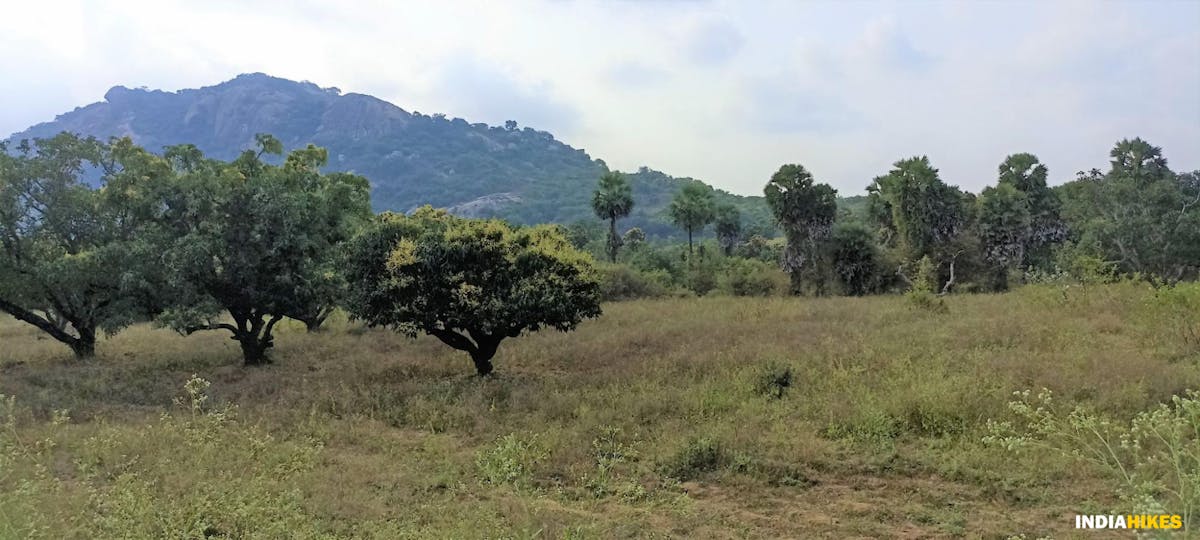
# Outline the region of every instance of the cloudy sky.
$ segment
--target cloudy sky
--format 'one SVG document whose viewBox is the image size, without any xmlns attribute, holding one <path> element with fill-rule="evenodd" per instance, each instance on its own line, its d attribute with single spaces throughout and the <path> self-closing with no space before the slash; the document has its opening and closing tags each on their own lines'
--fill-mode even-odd
<svg viewBox="0 0 1200 540">
<path fill-rule="evenodd" d="M 1049 2 L 585 1 L 400 2 L 343 0 L 261 1 L 41 1 L 8 4 L 0 26 L 0 134 L 8 134 L 99 99 L 114 84 L 173 90 L 214 84 L 244 72 L 261 72 L 382 97 L 406 109 L 498 124 L 508 119 L 544 130 L 621 170 L 645 165 L 679 176 L 692 176 L 736 193 L 756 194 L 780 163 L 799 162 L 846 195 L 856 194 L 898 158 L 927 153 L 946 181 L 974 191 L 995 181 L 997 163 L 1007 154 L 1029 150 L 1049 165 L 1054 184 L 1066 181 L 1078 170 L 1106 166 L 1108 150 L 1119 138 L 1141 136 L 1162 147 L 1175 170 L 1200 169 L 1200 1 Z"/>
</svg>

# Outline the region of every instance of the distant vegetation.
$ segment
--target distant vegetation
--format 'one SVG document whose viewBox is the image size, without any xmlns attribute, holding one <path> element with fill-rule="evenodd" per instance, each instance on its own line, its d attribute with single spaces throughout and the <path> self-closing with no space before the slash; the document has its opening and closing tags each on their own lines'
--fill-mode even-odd
<svg viewBox="0 0 1200 540">
<path fill-rule="evenodd" d="M 406 110 L 377 98 L 259 74 L 247 74 L 211 87 L 170 92 L 114 87 L 105 96 L 105 101 L 82 107 L 12 136 L 11 145 L 27 138 L 49 138 L 66 131 L 105 140 L 113 136 L 129 136 L 141 147 L 156 153 L 169 146 L 192 144 L 212 158 L 231 161 L 255 145 L 256 133 L 273 133 L 285 150 L 302 149 L 311 143 L 329 150 L 325 170 L 354 173 L 370 178 L 372 205 L 375 211 L 409 212 L 425 204 L 447 208 L 464 217 L 499 217 L 518 224 L 565 223 L 592 219 L 590 192 L 596 179 L 609 170 L 605 163 L 557 140 L 552 134 L 509 122 L 500 127 Z M 638 205 L 627 221 L 653 237 L 678 235 L 665 211 L 673 194 L 691 179 L 673 177 L 644 167 L 627 175 Z M 766 231 L 772 227 L 760 197 L 742 197 L 718 190 L 713 193 L 719 201 L 739 206 L 747 222 Z M 99 178 L 90 173 L 89 182 Z"/>
<path fill-rule="evenodd" d="M 460 216 L 431 206 L 374 215 L 367 176 L 322 170 L 333 154 L 312 144 L 283 155 L 284 141 L 263 133 L 233 159 L 215 158 L 186 143 L 153 154 L 127 138 L 100 139 L 67 134 L 0 146 L 0 310 L 17 319 L 1 321 L 0 392 L 26 399 L 0 397 L 0 537 L 414 537 L 445 536 L 608 537 L 613 532 L 698 536 L 880 535 L 906 529 L 917 536 L 1063 533 L 1068 513 L 1179 513 L 1189 528 L 1200 510 L 1200 377 L 1200 174 L 1172 172 L 1158 148 L 1138 138 L 1116 143 L 1108 166 L 1051 189 L 1047 168 L 1029 153 L 1002 159 L 995 183 L 976 196 L 946 183 L 926 156 L 901 159 L 871 183 L 866 197 L 843 201 L 801 164 L 784 164 L 768 179 L 758 210 L 694 180 L 657 193 L 676 238 L 648 234 L 635 218 L 644 205 L 637 176 L 598 169 L 583 193 L 587 221 L 532 225 Z M 809 513 L 814 503 L 839 504 L 840 521 Z M 284 361 L 274 370 L 227 367 L 236 349 L 246 367 Z M 196 335 L 201 330 L 225 331 L 238 346 Z M 469 354 L 477 377 L 468 377 L 458 350 Z M 754 216 L 766 210 L 773 225 L 761 228 Z M 192 337 L 171 338 L 152 324 Z"/>
</svg>

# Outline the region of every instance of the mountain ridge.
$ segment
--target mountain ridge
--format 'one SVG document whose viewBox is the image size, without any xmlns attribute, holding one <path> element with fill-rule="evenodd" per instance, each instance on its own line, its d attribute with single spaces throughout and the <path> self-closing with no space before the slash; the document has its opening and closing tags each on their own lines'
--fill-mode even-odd
<svg viewBox="0 0 1200 540">
<path fill-rule="evenodd" d="M 507 122 L 505 126 L 492 126 L 438 114 L 428 115 L 409 111 L 374 96 L 275 77 L 262 73 L 247 73 L 214 85 L 172 91 L 114 86 L 103 95 L 105 100 L 80 107 L 12 135 L 9 140 L 50 137 L 64 130 L 97 137 L 128 136 L 143 147 L 156 152 L 169 145 L 191 143 L 212 157 L 230 159 L 253 144 L 256 133 L 271 133 L 283 142 L 285 149 L 301 148 L 310 143 L 329 149 L 329 169 L 360 173 L 372 181 L 372 197 L 374 209 L 406 212 L 426 203 L 475 217 L 500 217 L 519 223 L 594 221 L 589 200 L 598 178 L 609 169 L 604 162 L 555 138 L 551 133 Z M 640 227 L 652 236 L 677 236 L 664 211 L 672 194 L 693 179 L 673 177 L 644 166 L 629 175 L 636 196 L 634 213 L 622 222 L 622 228 Z M 716 190 L 718 202 L 737 205 L 750 229 L 771 231 L 770 217 L 762 197 L 747 197 Z"/>
</svg>

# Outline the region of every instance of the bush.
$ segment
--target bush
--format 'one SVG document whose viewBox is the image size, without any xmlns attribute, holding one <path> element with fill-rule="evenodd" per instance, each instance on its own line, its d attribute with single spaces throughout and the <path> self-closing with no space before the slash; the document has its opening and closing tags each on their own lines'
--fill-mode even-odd
<svg viewBox="0 0 1200 540">
<path fill-rule="evenodd" d="M 642 298 L 652 298 L 665 296 L 668 291 L 669 275 L 661 271 L 640 271 L 626 265 L 614 264 L 599 265 L 600 276 L 601 298 L 605 301 L 615 301 Z"/>
<path fill-rule="evenodd" d="M 1182 514 L 1184 537 L 1190 537 L 1190 525 L 1200 511 L 1200 392 L 1190 391 L 1184 396 L 1173 396 L 1171 402 L 1139 413 L 1127 423 L 1108 418 L 1082 407 L 1076 407 L 1068 412 L 1060 410 L 1050 391 L 1043 388 L 1035 397 L 1028 390 L 1014 393 L 1017 399 L 1008 404 L 1015 421 L 988 421 L 988 434 L 982 441 L 1010 452 L 1021 452 L 1039 449 L 1051 451 L 1092 464 L 1109 473 L 1119 487 L 1118 492 L 1126 508 L 1137 514 Z"/>
<path fill-rule="evenodd" d="M 773 264 L 751 259 L 730 259 L 721 275 L 719 287 L 722 292 L 735 296 L 774 296 L 786 293 L 788 286 L 788 275 Z"/>
<path fill-rule="evenodd" d="M 717 470 L 727 461 L 720 445 L 714 440 L 708 438 L 690 439 L 685 445 L 659 465 L 660 472 L 666 476 L 683 481 L 694 479 L 705 473 Z"/>
<path fill-rule="evenodd" d="M 759 368 L 754 376 L 752 389 L 754 394 L 774 399 L 781 399 L 785 394 L 787 389 L 792 385 L 793 373 L 790 366 L 775 363 L 771 363 Z"/>
<path fill-rule="evenodd" d="M 476 457 L 476 464 L 481 482 L 492 484 L 506 484 L 521 487 L 528 485 L 534 467 L 546 457 L 546 453 L 531 439 L 523 439 L 514 434 L 510 434 L 501 438 L 490 448 L 480 451 Z"/>
</svg>

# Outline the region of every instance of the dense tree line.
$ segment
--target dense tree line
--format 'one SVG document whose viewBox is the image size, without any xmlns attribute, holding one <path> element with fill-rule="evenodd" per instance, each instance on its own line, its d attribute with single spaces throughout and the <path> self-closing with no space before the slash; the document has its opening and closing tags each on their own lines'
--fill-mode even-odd
<svg viewBox="0 0 1200 540">
<path fill-rule="evenodd" d="M 669 207 L 668 216 L 690 238 L 686 252 L 674 257 L 670 245 L 626 254 L 625 262 L 653 285 L 632 285 L 635 274 L 613 272 L 617 297 L 639 288 L 660 292 L 676 287 L 702 295 L 722 281 L 752 278 L 729 276 L 743 271 L 762 275 L 762 269 L 734 261 L 705 261 L 704 244 L 698 258 L 691 239 L 715 221 L 718 251 L 726 257 L 774 262 L 789 275 L 789 291 L 794 294 L 861 294 L 918 289 L 944 294 L 954 291 L 1000 291 L 1041 276 L 1078 274 L 1088 272 L 1133 276 L 1165 283 L 1196 279 L 1200 264 L 1200 172 L 1172 173 L 1159 149 L 1140 139 L 1120 140 L 1112 150 L 1109 170 L 1079 173 L 1077 179 L 1054 188 L 1048 185 L 1049 169 L 1032 153 L 1008 155 L 998 166 L 995 182 L 976 196 L 947 183 L 925 155 L 898 160 L 889 171 L 870 182 L 861 212 L 839 209 L 836 189 L 818 182 L 802 164 L 786 164 L 773 174 L 764 188 L 765 201 L 784 237 L 781 242 L 742 228 L 735 208 L 716 208 L 702 184 L 683 186 Z M 578 246 L 588 246 L 586 230 L 573 231 Z"/>
<path fill-rule="evenodd" d="M 570 330 L 584 318 L 599 315 L 598 286 L 587 256 L 573 249 L 557 227 L 518 228 L 496 220 L 465 220 L 427 209 L 408 217 L 371 214 L 367 179 L 349 173 L 322 173 L 328 152 L 312 145 L 291 152 L 277 164 L 284 145 L 271 135 L 257 135 L 256 146 L 228 162 L 210 158 L 191 145 L 171 146 L 156 156 L 124 138 L 105 141 L 63 134 L 50 139 L 21 142 L 13 148 L 0 146 L 0 309 L 69 346 L 79 358 L 94 356 L 97 333 L 115 333 L 131 323 L 151 320 L 185 334 L 206 330 L 226 331 L 239 343 L 246 366 L 269 363 L 277 323 L 290 317 L 315 332 L 334 309 L 343 308 L 371 325 L 388 325 L 413 336 L 420 330 L 470 353 L 480 374 L 491 373 L 490 360 L 501 340 L 545 327 Z M 100 175 L 99 188 L 84 181 L 91 175 Z"/>
<path fill-rule="evenodd" d="M 765 183 L 764 200 L 783 238 L 743 222 L 742 209 L 720 201 L 711 187 L 697 181 L 684 184 L 663 212 L 688 238 L 687 245 L 649 239 L 639 227 L 620 233 L 618 224 L 638 203 L 628 177 L 614 172 L 601 175 L 591 208 L 604 225 L 516 227 L 500 220 L 471 220 L 426 207 L 407 215 L 371 213 L 368 179 L 354 174 L 322 172 L 329 154 L 312 144 L 283 156 L 283 143 L 268 134 L 255 137 L 255 147 L 228 161 L 210 158 L 191 145 L 172 146 L 155 155 L 122 138 L 105 141 L 65 134 L 0 148 L 0 309 L 68 346 L 78 357 L 94 356 L 97 337 L 140 321 L 154 321 L 184 334 L 207 330 L 226 331 L 239 344 L 246 365 L 269 363 L 277 323 L 292 318 L 314 332 L 337 308 L 370 325 L 389 327 L 408 335 L 427 334 L 469 354 L 479 374 L 487 374 L 501 340 L 548 327 L 567 331 L 600 312 L 599 299 L 678 294 L 865 294 L 907 290 L 937 293 L 1004 290 L 1015 283 L 1087 272 L 1134 276 L 1163 283 L 1196 279 L 1200 266 L 1200 173 L 1174 173 L 1159 149 L 1137 138 L 1117 143 L 1108 170 L 1079 173 L 1076 180 L 1051 189 L 1048 168 L 1030 153 L 1011 154 L 998 165 L 995 184 L 973 195 L 945 182 L 926 156 L 903 159 L 868 185 L 865 200 L 853 209 L 839 208 L 837 192 L 799 164 L 785 164 Z M 587 250 L 610 262 L 597 268 Z"/>
</svg>

